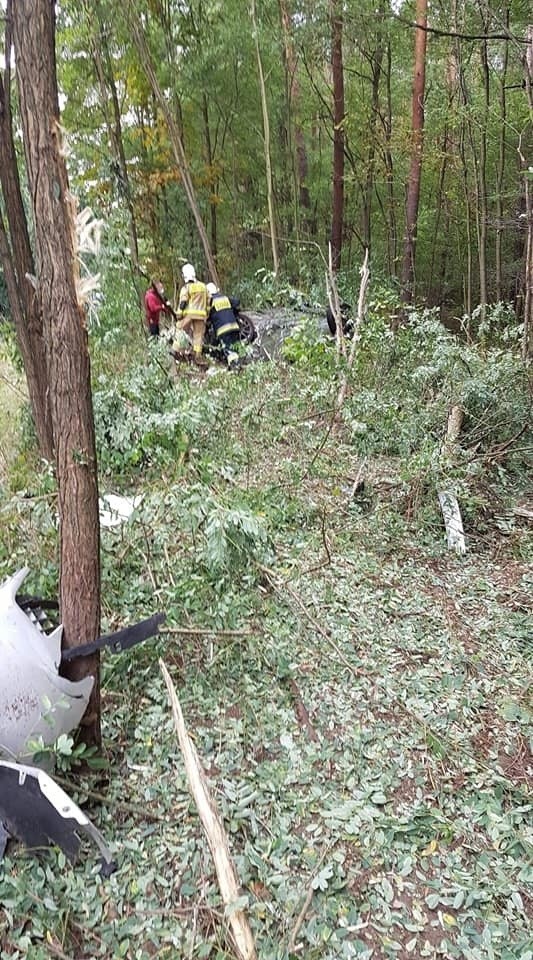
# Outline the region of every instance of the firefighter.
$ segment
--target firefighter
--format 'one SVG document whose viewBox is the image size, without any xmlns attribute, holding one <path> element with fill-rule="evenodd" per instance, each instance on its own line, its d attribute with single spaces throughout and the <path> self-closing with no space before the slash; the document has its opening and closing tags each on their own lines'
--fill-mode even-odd
<svg viewBox="0 0 533 960">
<path fill-rule="evenodd" d="M 184 330 L 191 336 L 193 347 L 193 357 L 196 363 L 202 364 L 202 351 L 208 311 L 206 285 L 202 282 L 197 280 L 194 266 L 187 262 L 182 268 L 183 285 L 180 291 L 177 318 L 179 322 L 179 328 Z"/>
<path fill-rule="evenodd" d="M 232 366 L 238 360 L 238 356 L 233 349 L 240 339 L 240 328 L 237 317 L 240 301 L 236 298 L 222 294 L 215 283 L 209 282 L 207 286 L 208 298 L 209 320 L 212 326 L 214 334 L 220 344 L 228 366 Z"/>
</svg>

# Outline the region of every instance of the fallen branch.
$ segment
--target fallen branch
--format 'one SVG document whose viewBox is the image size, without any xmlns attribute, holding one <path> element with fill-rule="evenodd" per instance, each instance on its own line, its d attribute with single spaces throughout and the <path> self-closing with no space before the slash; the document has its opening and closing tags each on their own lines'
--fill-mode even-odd
<svg viewBox="0 0 533 960">
<path fill-rule="evenodd" d="M 353 676 L 359 676 L 365 672 L 356 668 L 349 662 L 331 636 L 309 612 L 303 601 L 293 589 L 286 582 L 284 586 L 287 591 L 299 608 L 317 631 L 333 649 L 336 655 Z M 268 578 L 272 586 L 279 592 L 281 592 L 281 585 L 277 583 L 275 573 L 269 568 L 259 565 Z M 368 670 L 365 674 L 368 675 Z"/>
<path fill-rule="evenodd" d="M 314 882 L 319 872 L 326 855 L 330 848 L 326 847 L 323 851 L 321 856 L 316 866 L 315 871 L 309 885 L 304 902 L 297 918 L 289 940 L 288 952 L 292 954 L 295 950 L 297 937 L 305 918 L 315 892 Z"/>
<path fill-rule="evenodd" d="M 301 725 L 306 729 L 310 740 L 317 742 L 319 738 L 311 722 L 308 711 L 303 701 L 298 687 L 294 679 L 289 678 L 288 683 L 295 702 L 296 712 Z"/>
<path fill-rule="evenodd" d="M 527 509 L 523 507 L 517 507 L 512 510 L 513 516 L 525 519 L 529 521 L 533 521 L 533 511 Z"/>
<path fill-rule="evenodd" d="M 361 485 L 364 484 L 363 475 L 364 477 L 364 470 L 367 462 L 367 458 L 365 457 L 362 462 L 360 466 L 356 476 L 354 480 L 350 496 L 353 500 L 357 492 L 361 489 Z"/>
<path fill-rule="evenodd" d="M 247 917 L 240 905 L 241 895 L 236 871 L 231 858 L 227 836 L 217 809 L 210 795 L 205 776 L 195 747 L 187 731 L 181 708 L 174 685 L 164 661 L 160 659 L 159 664 L 168 690 L 176 732 L 183 757 L 190 790 L 196 805 L 213 858 L 220 890 L 234 941 L 236 956 L 241 960 L 257 960 L 255 945 Z"/>
<path fill-rule="evenodd" d="M 259 632 L 259 630 L 239 630 L 225 629 L 221 630 L 214 628 L 204 628 L 192 626 L 188 627 L 166 627 L 158 632 L 161 634 L 165 633 L 172 634 L 190 636 L 188 635 L 211 636 L 215 635 L 225 637 L 249 637 Z"/>
<path fill-rule="evenodd" d="M 346 369 L 339 391 L 337 399 L 337 417 L 345 398 L 348 387 L 348 374 L 351 370 L 353 366 L 357 349 L 361 336 L 361 329 L 364 318 L 364 308 L 366 297 L 366 293 L 370 277 L 370 273 L 368 265 L 369 251 L 366 247 L 364 260 L 361 270 L 361 280 L 358 299 L 357 313 L 353 330 L 351 347 L 347 362 Z"/>
</svg>

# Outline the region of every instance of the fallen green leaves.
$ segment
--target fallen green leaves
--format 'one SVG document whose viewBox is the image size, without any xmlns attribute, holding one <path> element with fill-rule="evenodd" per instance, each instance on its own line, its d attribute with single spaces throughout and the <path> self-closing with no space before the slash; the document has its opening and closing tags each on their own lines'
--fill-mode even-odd
<svg viewBox="0 0 533 960">
<path fill-rule="evenodd" d="M 476 537 L 475 519 L 469 518 L 472 547 L 465 558 L 448 554 L 436 507 L 427 504 L 422 480 L 432 461 L 426 431 L 431 411 L 409 428 L 419 398 L 408 395 L 395 421 L 391 396 L 376 399 L 377 387 L 353 384 L 345 423 L 323 444 L 334 388 L 319 372 L 264 364 L 210 385 L 179 385 L 179 407 L 151 437 L 147 468 L 134 484 L 144 501 L 131 522 L 102 536 L 105 612 L 115 625 L 159 607 L 167 610 L 169 633 L 122 658 L 104 661 L 103 689 L 108 781 L 74 781 L 78 802 L 88 800 L 119 861 L 119 871 L 103 882 L 88 863 L 69 870 L 57 852 L 38 860 L 13 847 L 0 875 L 2 957 L 199 958 L 225 960 L 234 957 L 212 861 L 188 790 L 156 657 L 163 655 L 225 826 L 243 893 L 235 909 L 246 907 L 260 960 L 419 959 L 530 960 L 532 762 L 529 643 L 525 604 L 531 590 L 527 532 L 506 539 L 497 529 Z M 12 555 L 21 556 L 27 531 L 43 576 L 53 577 L 52 509 L 6 500 Z M 109 469 L 133 482 L 126 439 Z M 438 407 L 436 361 L 417 374 Z M 356 499 L 351 490 L 366 455 L 364 496 Z M 146 390 L 158 387 L 158 374 L 150 368 Z M 137 414 L 130 409 L 122 421 L 133 430 Z M 419 456 L 415 508 L 413 462 Z M 188 436 L 186 459 L 181 456 L 183 434 Z M 95 808 L 89 789 L 103 797 Z"/>
</svg>

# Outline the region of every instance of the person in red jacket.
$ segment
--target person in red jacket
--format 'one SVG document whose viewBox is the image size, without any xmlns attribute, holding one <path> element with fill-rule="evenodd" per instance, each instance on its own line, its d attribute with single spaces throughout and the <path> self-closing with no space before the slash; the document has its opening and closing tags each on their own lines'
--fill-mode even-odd
<svg viewBox="0 0 533 960">
<path fill-rule="evenodd" d="M 171 314 L 171 308 L 165 296 L 163 282 L 158 279 L 154 279 L 146 292 L 144 300 L 146 320 L 150 336 L 159 336 L 160 330 L 160 317 L 161 313 L 166 313 Z"/>
</svg>

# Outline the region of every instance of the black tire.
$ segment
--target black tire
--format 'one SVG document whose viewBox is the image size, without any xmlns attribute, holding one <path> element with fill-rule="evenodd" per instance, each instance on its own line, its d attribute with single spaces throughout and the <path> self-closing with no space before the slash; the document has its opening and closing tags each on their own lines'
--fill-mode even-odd
<svg viewBox="0 0 533 960">
<path fill-rule="evenodd" d="M 340 307 L 341 320 L 343 333 L 344 335 L 349 337 L 353 328 L 353 322 L 351 318 L 351 312 L 352 308 L 350 303 L 345 302 L 341 302 Z M 334 315 L 330 307 L 328 306 L 326 314 L 326 318 L 329 329 L 332 336 L 336 336 L 336 324 Z"/>
<path fill-rule="evenodd" d="M 253 343 L 257 338 L 257 331 L 253 322 L 248 316 L 239 312 L 238 319 L 240 330 L 240 341 L 244 343 Z"/>
</svg>

